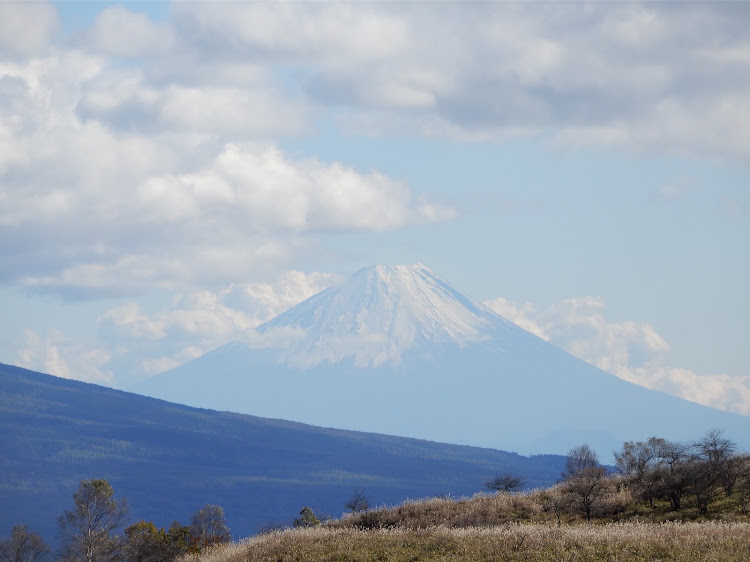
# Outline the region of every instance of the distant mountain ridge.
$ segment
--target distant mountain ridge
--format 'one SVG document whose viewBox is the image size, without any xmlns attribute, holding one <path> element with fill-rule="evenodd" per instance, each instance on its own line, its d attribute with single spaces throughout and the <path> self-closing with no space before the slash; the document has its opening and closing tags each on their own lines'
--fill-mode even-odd
<svg viewBox="0 0 750 562">
<path fill-rule="evenodd" d="M 222 505 L 235 539 L 256 533 L 267 523 L 289 524 L 304 504 L 310 506 L 320 515 L 339 516 L 354 488 L 364 489 L 374 504 L 396 504 L 404 500 L 437 495 L 467 496 L 482 490 L 482 481 L 501 471 L 523 474 L 529 486 L 551 485 L 558 477 L 565 459 L 551 455 L 530 458 L 500 451 L 459 446 L 380 435 L 326 429 L 280 420 L 191 408 L 91 384 L 59 378 L 0 363 L 0 536 L 7 536 L 12 526 L 21 522 L 42 533 L 47 541 L 53 544 L 57 535 L 56 520 L 63 510 L 72 508 L 72 495 L 81 479 L 106 478 L 113 485 L 117 498 L 124 496 L 130 505 L 129 521 L 152 520 L 158 527 L 168 527 L 175 519 L 187 524 L 190 515 L 207 503 Z"/>
<path fill-rule="evenodd" d="M 135 387 L 138 392 L 186 404 L 294 420 L 329 427 L 360 430 L 515 451 L 525 454 L 548 452 L 563 454 L 583 441 L 592 445 L 607 462 L 624 440 L 646 439 L 653 434 L 676 440 L 690 440 L 712 428 L 722 428 L 744 449 L 750 449 L 750 417 L 722 412 L 627 382 L 576 358 L 519 327 L 475 301 L 421 264 L 410 266 L 377 266 L 360 270 L 346 282 L 322 291 L 259 327 L 246 342 L 233 342 Z"/>
</svg>

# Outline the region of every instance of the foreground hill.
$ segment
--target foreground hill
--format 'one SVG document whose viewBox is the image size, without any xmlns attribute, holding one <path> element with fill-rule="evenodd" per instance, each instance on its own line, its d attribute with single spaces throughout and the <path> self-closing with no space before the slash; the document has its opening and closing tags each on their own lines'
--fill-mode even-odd
<svg viewBox="0 0 750 562">
<path fill-rule="evenodd" d="M 549 488 L 522 493 L 481 494 L 464 499 L 436 498 L 353 514 L 324 524 L 310 521 L 304 526 L 254 537 L 240 543 L 219 546 L 192 560 L 196 562 L 317 561 L 346 560 L 351 562 L 376 560 L 403 561 L 493 560 L 535 562 L 563 560 L 570 562 L 598 561 L 639 562 L 650 560 L 689 562 L 745 562 L 750 554 L 750 516 L 747 509 L 750 496 L 750 458 L 736 455 L 738 478 L 731 494 L 719 484 L 711 488 L 712 501 L 707 512 L 700 511 L 695 492 L 708 490 L 696 480 L 686 488 L 685 501 L 677 511 L 660 496 L 652 502 L 643 498 L 638 474 L 597 479 L 592 523 L 587 525 L 582 504 L 583 490 L 576 479 Z M 579 478 L 589 479 L 593 473 L 583 473 Z M 649 470 L 655 475 L 660 469 L 653 465 Z"/>
<path fill-rule="evenodd" d="M 343 284 L 325 290 L 257 328 L 248 341 L 231 343 L 148 381 L 137 389 L 140 393 L 181 403 L 293 420 L 323 426 L 391 434 L 528 453 L 563 453 L 586 441 L 605 459 L 626 440 L 644 440 L 654 434 L 676 441 L 689 440 L 712 428 L 721 428 L 743 448 L 750 449 L 750 417 L 720 411 L 621 380 L 569 354 L 526 331 L 477 302 L 420 264 L 412 266 L 378 266 L 361 270 Z"/>
<path fill-rule="evenodd" d="M 548 524 L 507 525 L 489 528 L 468 528 L 462 529 L 441 527 L 419 530 L 396 529 L 373 531 L 368 530 L 319 528 L 290 530 L 283 533 L 260 536 L 246 542 L 216 549 L 190 560 L 196 562 L 256 562 L 267 561 L 290 562 L 301 560 L 308 562 L 327 562 L 333 560 L 344 560 L 348 562 L 367 562 L 386 559 L 390 562 L 434 562 L 492 560 L 512 562 L 594 562 L 605 561 L 628 562 L 660 561 L 685 562 L 747 562 L 750 537 L 750 524 L 695 523 L 685 524 L 660 524 L 629 523 L 601 526 L 552 526 Z"/>
<path fill-rule="evenodd" d="M 7 534 L 14 523 L 26 523 L 51 542 L 56 538 L 56 518 L 72 504 L 71 496 L 83 478 L 107 478 L 113 486 L 117 497 L 125 496 L 130 506 L 130 521 L 146 519 L 166 528 L 174 519 L 186 523 L 190 515 L 207 503 L 222 505 L 235 537 L 251 535 L 268 523 L 289 523 L 304 504 L 310 506 L 319 514 L 340 515 L 354 488 L 365 489 L 373 503 L 393 504 L 411 498 L 448 494 L 462 496 L 481 490 L 483 480 L 500 471 L 523 473 L 531 487 L 548 484 L 557 480 L 565 460 L 556 456 L 523 457 L 513 453 L 372 434 L 318 428 L 297 423 L 193 408 L 0 364 L 0 507 L 0 536 Z"/>
</svg>

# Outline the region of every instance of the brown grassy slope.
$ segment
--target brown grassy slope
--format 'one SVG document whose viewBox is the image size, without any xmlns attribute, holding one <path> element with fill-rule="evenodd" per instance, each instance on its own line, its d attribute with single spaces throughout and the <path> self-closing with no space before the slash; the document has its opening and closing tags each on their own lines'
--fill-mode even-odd
<svg viewBox="0 0 750 562">
<path fill-rule="evenodd" d="M 439 526 L 456 528 L 469 527 L 489 527 L 513 523 L 553 523 L 579 522 L 583 519 L 576 508 L 575 501 L 563 493 L 559 485 L 551 488 L 524 493 L 478 494 L 470 498 L 453 499 L 439 498 L 408 502 L 396 507 L 377 509 L 352 515 L 347 515 L 338 520 L 328 522 L 329 526 L 340 528 L 351 527 L 363 529 L 388 528 L 422 529 Z M 643 511 L 650 511 L 649 518 L 658 514 L 653 510 L 645 510 L 633 501 L 629 492 L 612 485 L 605 495 L 598 499 L 594 507 L 594 513 L 600 522 L 616 522 L 642 516 Z M 659 509 L 658 515 L 665 510 Z"/>
<path fill-rule="evenodd" d="M 624 562 L 653 560 L 695 562 L 737 562 L 750 560 L 750 523 L 649 523 L 624 523 L 595 526 L 560 526 L 540 524 L 507 525 L 498 527 L 453 529 L 442 527 L 420 530 L 391 529 L 365 530 L 322 527 L 289 530 L 256 537 L 240 543 L 214 549 L 199 558 L 200 562 L 304 561 L 309 562 L 336 561 L 416 561 L 489 560 L 539 562 L 560 561 L 611 561 Z"/>
<path fill-rule="evenodd" d="M 467 527 L 488 527 L 513 523 L 568 523 L 577 524 L 585 521 L 578 499 L 565 491 L 561 484 L 550 488 L 521 493 L 478 494 L 470 498 L 437 498 L 408 502 L 396 507 L 382 508 L 345 516 L 338 520 L 331 521 L 326 524 L 336 528 L 352 527 L 362 529 L 392 528 L 419 529 L 441 526 L 456 528 Z M 673 511 L 665 500 L 655 500 L 653 507 L 634 498 L 624 479 L 614 476 L 605 480 L 603 490 L 594 503 L 592 511 L 595 523 L 600 524 L 636 520 L 654 523 L 667 522 L 685 522 L 718 520 L 728 522 L 750 522 L 750 514 L 744 512 L 737 492 L 730 498 L 718 492 L 706 515 L 699 514 L 693 497 L 686 495 L 683 500 L 683 508 L 678 512 Z"/>
<path fill-rule="evenodd" d="M 572 500 L 558 487 L 519 494 L 484 494 L 462 499 L 436 498 L 350 515 L 317 527 L 274 532 L 210 551 L 190 562 L 310 561 L 413 561 L 486 560 L 541 562 L 558 561 L 596 561 L 627 562 L 659 560 L 664 561 L 738 562 L 750 560 L 750 519 L 730 497 L 718 500 L 709 516 L 695 522 L 698 513 L 688 502 L 681 512 L 670 512 L 667 503 L 659 502 L 652 508 L 634 500 L 620 479 L 612 478 L 606 493 L 596 504 L 594 525 L 586 525 Z"/>
</svg>

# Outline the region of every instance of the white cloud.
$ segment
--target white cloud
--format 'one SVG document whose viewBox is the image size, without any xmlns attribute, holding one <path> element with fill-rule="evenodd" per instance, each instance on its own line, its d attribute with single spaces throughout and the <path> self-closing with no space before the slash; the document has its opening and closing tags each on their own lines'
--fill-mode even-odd
<svg viewBox="0 0 750 562">
<path fill-rule="evenodd" d="M 224 300 L 243 308 L 250 313 L 253 320 L 249 323 L 254 327 L 272 318 L 321 291 L 341 281 L 339 276 L 327 273 L 308 273 L 292 270 L 283 273 L 274 283 L 262 282 L 242 284 L 233 284 L 222 293 Z"/>
<path fill-rule="evenodd" d="M 222 304 L 217 295 L 209 291 L 200 291 L 186 297 L 181 298 L 172 309 L 158 313 L 150 317 L 143 312 L 138 304 L 131 302 L 110 310 L 100 317 L 100 328 L 111 333 L 112 339 L 127 340 L 146 340 L 150 341 L 180 338 L 194 339 L 198 341 L 209 339 L 223 342 L 233 338 L 238 333 L 251 327 L 250 321 L 244 313 L 230 308 Z"/>
<path fill-rule="evenodd" d="M 524 303 L 520 305 L 502 297 L 500 297 L 483 303 L 488 307 L 524 329 L 541 338 L 546 340 L 548 339 L 542 327 L 533 319 L 536 311 L 534 307 L 531 303 Z"/>
<path fill-rule="evenodd" d="M 283 135 L 303 132 L 306 115 L 305 107 L 299 103 L 289 103 L 283 111 L 279 103 L 279 92 L 269 84 L 267 88 L 260 87 L 250 90 L 241 88 L 197 87 L 171 87 L 164 92 L 158 118 L 168 127 L 216 133 L 237 133 L 245 135 L 251 131 L 257 134 L 269 134 Z"/>
<path fill-rule="evenodd" d="M 284 269 L 315 244 L 314 234 L 335 231 L 380 231 L 454 218 L 455 210 L 413 193 L 406 183 L 375 171 L 361 172 L 343 164 L 302 157 L 291 158 L 263 137 L 300 130 L 305 120 L 304 103 L 292 103 L 280 94 L 268 69 L 240 64 L 242 78 L 208 87 L 176 81 L 159 82 L 148 68 L 117 64 L 114 60 L 79 50 L 60 49 L 22 62 L 0 62 L 0 149 L 0 208 L 0 243 L 7 258 L 0 265 L 0 279 L 39 290 L 58 291 L 74 296 L 132 294 L 154 287 L 222 285 L 233 281 L 257 279 Z M 133 17 L 132 25 L 150 26 L 142 17 L 114 7 L 100 18 Z M 227 136 L 239 136 L 243 141 L 227 142 Z"/>
<path fill-rule="evenodd" d="M 215 136 L 230 135 L 242 138 L 284 136 L 306 131 L 309 110 L 304 100 L 286 95 L 272 77 L 268 70 L 261 67 L 219 62 L 209 70 L 202 68 L 182 70 L 184 76 L 166 77 L 153 76 L 154 71 L 144 67 L 113 67 L 104 69 L 87 82 L 74 109 L 76 114 L 86 120 L 95 119 L 114 129 L 151 136 L 170 131 L 174 133 Z"/>
<path fill-rule="evenodd" d="M 153 375 L 162 373 L 192 360 L 204 354 L 210 350 L 204 347 L 187 345 L 170 355 L 153 358 L 147 358 L 142 360 L 139 365 L 141 372 L 146 375 Z"/>
<path fill-rule="evenodd" d="M 146 314 L 137 302 L 129 302 L 107 311 L 99 319 L 100 329 L 116 340 L 152 341 L 183 338 L 205 345 L 205 341 L 224 343 L 239 336 L 336 282 L 339 276 L 321 273 L 306 273 L 292 270 L 284 273 L 274 282 L 232 284 L 217 292 L 203 290 L 176 297 L 170 308 L 151 315 Z"/>
<path fill-rule="evenodd" d="M 365 176 L 337 164 L 327 165 L 313 159 L 295 162 L 288 159 L 277 149 L 273 147 L 258 151 L 231 144 L 226 146 L 210 169 L 175 178 L 170 178 L 161 186 L 138 190 L 142 198 L 161 197 L 176 201 L 180 199 L 196 204 L 203 199 L 208 205 L 235 206 L 258 228 L 279 228 L 299 231 L 330 228 L 375 229 L 387 229 L 402 226 L 409 217 L 409 194 L 406 187 L 380 174 Z"/>
<path fill-rule="evenodd" d="M 276 272 L 283 270 L 316 233 L 336 231 L 379 231 L 454 218 L 456 210 L 413 193 L 405 183 L 375 171 L 356 170 L 343 164 L 283 154 L 270 139 L 311 130 L 314 118 L 332 116 L 335 123 L 369 135 L 394 131 L 475 141 L 545 133 L 556 142 L 591 145 L 603 142 L 645 150 L 710 154 L 746 160 L 750 131 L 748 43 L 743 40 L 736 7 L 692 5 L 678 12 L 665 5 L 443 4 L 439 6 L 371 4 L 178 3 L 169 22 L 155 22 L 124 7 L 105 7 L 89 30 L 72 43 L 49 44 L 57 19 L 55 8 L 45 4 L 4 3 L 2 25 L 15 22 L 2 36 L 18 47 L 13 58 L 0 59 L 0 226 L 9 258 L 0 265 L 0 278 L 47 290 L 59 287 L 117 291 L 117 278 L 128 292 L 148 284 L 167 287 L 178 278 L 235 281 L 269 257 Z M 170 255 L 169 263 L 157 264 L 161 255 Z"/>
<path fill-rule="evenodd" d="M 708 375 L 699 375 L 686 369 L 664 367 L 656 363 L 634 369 L 627 366 L 619 365 L 612 372 L 619 377 L 651 389 L 657 390 L 695 402 L 723 410 L 750 416 L 750 376 Z"/>
<path fill-rule="evenodd" d="M 27 330 L 23 347 L 18 351 L 17 364 L 22 367 L 65 378 L 110 385 L 114 379 L 112 372 L 106 367 L 112 355 L 107 351 L 100 348 L 88 348 L 78 343 L 74 343 L 57 330 L 52 330 L 44 337 L 31 330 Z"/>
<path fill-rule="evenodd" d="M 186 108 L 182 112 L 194 123 L 171 123 L 171 129 L 146 133 L 140 127 L 112 127 L 118 111 L 135 100 L 147 115 L 159 117 L 179 88 L 149 89 L 141 72 L 109 67 L 101 58 L 71 51 L 19 64 L 0 64 L 3 74 L 0 93 L 7 102 L 0 105 L 0 144 L 9 147 L 0 157 L 0 227 L 7 257 L 0 266 L 0 276 L 37 289 L 113 294 L 194 282 L 222 283 L 259 277 L 253 271 L 284 268 L 291 258 L 310 246 L 309 233 L 336 230 L 388 230 L 415 223 L 449 219 L 453 211 L 413 195 L 407 185 L 375 171 L 363 173 L 338 163 L 328 163 L 313 159 L 292 159 L 267 142 L 220 143 L 198 131 L 186 133 L 183 127 L 229 129 L 248 125 L 241 114 L 258 114 L 266 127 L 277 128 L 265 115 L 294 115 L 294 109 L 281 113 L 261 104 L 243 109 L 242 99 L 227 98 L 225 120 L 214 114 L 204 119 Z M 211 114 L 211 103 L 203 97 L 191 101 Z M 216 90 L 199 91 L 199 95 L 211 97 Z"/>
<path fill-rule="evenodd" d="M 17 254 L 25 240 L 36 247 L 33 232 L 43 232 L 48 240 L 39 257 L 45 264 L 8 264 L 8 275 L 15 274 L 23 285 L 40 290 L 90 291 L 94 294 L 130 293 L 152 287 L 173 288 L 186 283 L 198 286 L 226 284 L 231 281 L 258 278 L 259 269 L 279 269 L 309 247 L 310 234 L 335 231 L 384 231 L 421 223 L 454 219 L 455 209 L 414 196 L 407 185 L 375 171 L 364 174 L 338 163 L 327 164 L 316 159 L 291 160 L 277 148 L 229 144 L 203 169 L 187 174 L 148 175 L 136 186 L 115 180 L 97 191 L 85 181 L 70 185 L 48 185 L 45 191 L 4 191 L 8 204 L 0 216 L 0 222 L 18 243 Z M 33 260 L 35 254 L 24 254 L 22 259 Z M 101 130 L 102 143 L 110 138 Z M 45 265 L 47 272 L 32 271 Z"/>
<path fill-rule="evenodd" d="M 247 56 L 257 54 L 277 60 L 337 65 L 361 64 L 400 56 L 408 42 L 409 24 L 400 17 L 367 5 L 334 4 L 228 3 L 209 5 L 178 3 L 173 9 L 177 27 L 181 34 L 190 37 L 207 52 L 223 52 L 230 51 Z"/>
<path fill-rule="evenodd" d="M 172 28 L 167 24 L 154 23 L 144 14 L 135 13 L 121 6 L 113 6 L 103 10 L 97 17 L 93 27 L 90 32 L 90 41 L 98 51 L 115 56 L 132 57 L 143 57 L 164 55 L 172 51 L 177 45 L 177 38 Z"/>
<path fill-rule="evenodd" d="M 57 90 L 81 94 L 80 110 L 115 127 L 178 129 L 206 134 L 260 135 L 293 134 L 303 131 L 312 112 L 329 111 L 364 134 L 383 134 L 389 130 L 462 139 L 512 138 L 519 134 L 550 133 L 557 144 L 612 144 L 644 151 L 707 155 L 746 160 L 750 123 L 750 105 L 745 94 L 750 86 L 750 44 L 744 36 L 742 4 L 692 4 L 679 10 L 664 4 L 563 5 L 490 3 L 426 5 L 356 4 L 177 3 L 171 10 L 172 20 L 162 24 L 118 5 L 102 10 L 80 47 L 107 57 L 108 74 L 138 68 L 139 80 L 62 83 Z M 21 53 L 34 54 L 47 44 L 56 21 L 55 9 L 45 4 L 4 3 L 5 22 L 17 22 L 1 35 Z M 119 56 L 137 60 L 139 66 L 113 63 Z"/>
<path fill-rule="evenodd" d="M 750 85 L 750 63 L 741 6 L 693 4 L 678 11 L 668 5 L 609 4 L 591 5 L 510 4 L 506 3 L 422 5 L 246 4 L 210 5 L 183 2 L 176 9 L 177 30 L 186 37 L 195 37 L 204 52 L 217 57 L 254 57 L 296 72 L 297 84 L 312 100 L 334 108 L 353 127 L 366 134 L 384 132 L 383 127 L 429 135 L 508 138 L 508 133 L 550 131 L 558 144 L 613 144 L 641 151 L 707 155 L 746 160 L 750 114 L 746 93 Z"/>
<path fill-rule="evenodd" d="M 120 349 L 121 356 L 114 359 L 129 363 L 136 376 L 151 375 L 173 368 L 230 341 L 245 341 L 257 347 L 267 346 L 278 334 L 271 333 L 260 336 L 253 331 L 255 327 L 338 281 L 338 276 L 321 273 L 306 273 L 292 270 L 284 273 L 272 282 L 232 284 L 217 292 L 204 290 L 185 295 L 177 295 L 170 306 L 153 313 L 146 313 L 137 302 L 129 302 L 107 311 L 99 317 L 99 334 L 115 349 Z M 134 367 L 132 362 L 137 355 L 138 359 Z"/>
<path fill-rule="evenodd" d="M 705 405 L 745 415 L 750 415 L 750 376 L 710 375 L 699 375 L 688 370 L 664 366 L 664 353 L 669 350 L 669 344 L 650 324 L 631 321 L 611 323 L 604 316 L 605 302 L 599 297 L 581 297 L 566 300 L 540 311 L 531 303 L 518 304 L 503 298 L 486 301 L 485 305 L 530 332 L 590 363 L 625 380 Z"/>
<path fill-rule="evenodd" d="M 154 359 L 146 359 L 141 363 L 142 369 L 146 374 L 153 375 L 162 373 L 172 369 L 188 361 L 195 357 L 189 357 L 186 359 L 182 360 L 171 357 L 161 357 Z"/>
<path fill-rule="evenodd" d="M 0 56 L 6 53 L 13 55 L 27 56 L 37 54 L 46 49 L 58 25 L 57 12 L 51 4 L 44 2 L 0 2 Z"/>
</svg>

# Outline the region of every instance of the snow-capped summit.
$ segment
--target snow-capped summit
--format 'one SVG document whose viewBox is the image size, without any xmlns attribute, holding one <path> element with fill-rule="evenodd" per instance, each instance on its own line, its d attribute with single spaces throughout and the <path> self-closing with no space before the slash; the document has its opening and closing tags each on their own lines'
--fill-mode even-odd
<svg viewBox="0 0 750 562">
<path fill-rule="evenodd" d="M 285 347 L 284 359 L 291 363 L 309 366 L 325 361 L 332 363 L 351 357 L 357 366 L 374 366 L 390 361 L 398 361 L 404 352 L 420 345 L 453 343 L 459 346 L 493 338 L 498 330 L 515 331 L 518 327 L 463 293 L 420 263 L 414 265 L 376 266 L 362 269 L 344 283 L 322 291 L 258 328 L 259 334 L 286 333 L 288 337 L 272 338 Z"/>
</svg>

